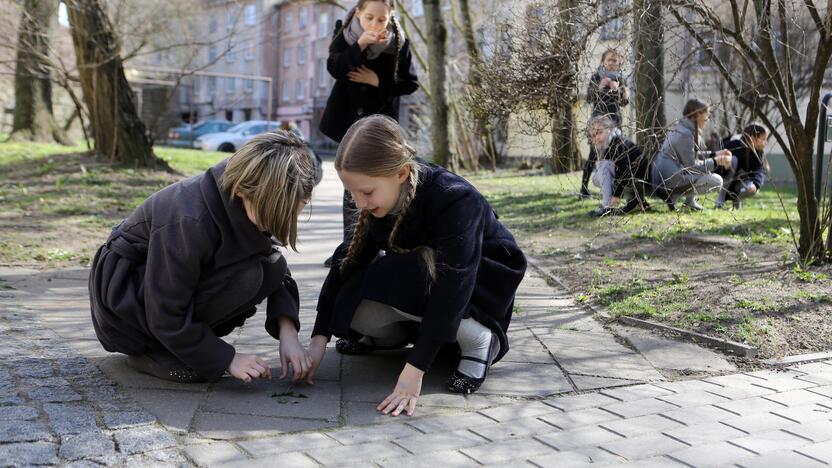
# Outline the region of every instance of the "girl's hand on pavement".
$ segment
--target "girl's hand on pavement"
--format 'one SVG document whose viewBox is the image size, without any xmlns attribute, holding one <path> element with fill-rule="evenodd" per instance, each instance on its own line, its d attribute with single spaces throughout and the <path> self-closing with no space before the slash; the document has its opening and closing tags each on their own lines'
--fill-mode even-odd
<svg viewBox="0 0 832 468">
<path fill-rule="evenodd" d="M 420 394 L 424 372 L 408 363 L 405 366 L 392 393 L 383 401 L 376 408 L 386 415 L 398 416 L 404 410 L 409 417 L 414 414 L 417 401 Z"/>
</svg>

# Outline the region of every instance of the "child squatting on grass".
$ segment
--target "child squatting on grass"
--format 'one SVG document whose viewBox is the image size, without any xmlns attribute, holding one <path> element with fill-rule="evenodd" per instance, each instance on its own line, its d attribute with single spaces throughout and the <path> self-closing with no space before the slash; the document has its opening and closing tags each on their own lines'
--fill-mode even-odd
<svg viewBox="0 0 832 468">
<path fill-rule="evenodd" d="M 479 192 L 465 180 L 441 168 L 418 160 L 398 124 L 388 116 L 374 115 L 357 121 L 347 132 L 337 150 L 335 169 L 360 211 L 353 238 L 335 249 L 333 265 L 321 290 L 309 352 L 313 360 L 313 372 L 323 358 L 330 336 L 342 337 L 335 345 L 342 354 L 361 354 L 383 349 L 401 348 L 414 342 L 394 390 L 376 408 L 383 413 L 397 416 L 403 411 L 412 416 L 421 390 L 422 379 L 444 344 L 457 342 L 462 356 L 446 386 L 451 392 L 472 393 L 484 382 L 489 367 L 508 351 L 507 330 L 511 319 L 515 292 L 526 270 L 526 260 L 514 239 Z"/>
<path fill-rule="evenodd" d="M 255 137 L 233 155 L 200 175 L 181 180 L 152 195 L 113 230 L 105 244 L 98 250 L 93 261 L 89 283 L 92 319 L 97 337 L 107 351 L 127 354 L 129 366 L 162 379 L 185 383 L 218 380 L 226 371 L 242 381 L 272 377 L 269 365 L 257 355 L 236 353 L 234 347 L 221 339 L 254 315 L 258 303 L 268 297 L 265 330 L 278 340 L 283 377 L 287 377 L 290 364 L 294 382 L 306 378 L 313 362 L 298 340 L 299 295 L 278 245 L 295 247 L 298 215 L 308 202 L 317 181 L 314 156 L 301 140 L 289 132 L 279 131 Z"/>
</svg>

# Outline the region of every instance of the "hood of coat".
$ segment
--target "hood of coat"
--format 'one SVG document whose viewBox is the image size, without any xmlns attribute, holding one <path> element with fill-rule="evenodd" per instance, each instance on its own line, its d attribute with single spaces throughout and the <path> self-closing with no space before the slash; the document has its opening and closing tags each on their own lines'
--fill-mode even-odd
<svg viewBox="0 0 832 468">
<path fill-rule="evenodd" d="M 215 223 L 220 233 L 219 244 L 216 251 L 214 261 L 217 268 L 235 263 L 243 259 L 256 255 L 271 255 L 272 242 L 268 233 L 259 230 L 257 226 L 248 219 L 242 201 L 237 197 L 231 197 L 222 190 L 221 180 L 227 163 L 227 159 L 209 169 L 201 184 L 201 190 L 209 212 Z"/>
</svg>

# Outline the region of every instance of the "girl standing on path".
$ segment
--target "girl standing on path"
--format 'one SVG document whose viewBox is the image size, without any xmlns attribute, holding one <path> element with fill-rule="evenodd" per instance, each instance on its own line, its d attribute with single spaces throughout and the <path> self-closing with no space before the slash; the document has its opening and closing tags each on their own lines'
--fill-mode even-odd
<svg viewBox="0 0 832 468">
<path fill-rule="evenodd" d="M 731 170 L 731 152 L 727 150 L 711 151 L 703 150 L 701 132 L 707 124 L 710 114 L 710 106 L 694 97 L 686 103 L 683 109 L 683 118 L 678 121 L 669 132 L 661 147 L 652 167 L 651 182 L 656 189 L 667 194 L 667 202 L 670 209 L 675 210 L 675 195 L 685 195 L 685 206 L 698 212 L 704 208 L 696 201 L 696 195 L 720 189 L 723 183 L 722 176 L 713 172 L 719 166 Z"/>
<path fill-rule="evenodd" d="M 412 94 L 418 89 L 418 81 L 413 67 L 409 41 L 405 36 L 394 14 L 393 0 L 359 0 L 356 6 L 348 13 L 345 22 L 336 24 L 336 31 L 329 48 L 327 68 L 335 81 L 320 122 L 321 133 L 340 143 L 347 130 L 356 121 L 364 116 L 384 114 L 398 121 L 400 96 Z M 345 189 L 343 207 L 344 241 L 349 239 L 352 228 L 356 221 L 356 210 Z"/>
<path fill-rule="evenodd" d="M 295 247 L 298 215 L 310 198 L 315 181 L 315 158 L 301 140 L 289 133 L 281 131 L 256 136 L 228 159 L 197 176 L 184 179 L 150 196 L 143 204 L 114 229 L 93 260 L 89 284 L 93 324 L 98 338 L 106 350 L 128 354 L 128 364 L 140 371 L 167 380 L 185 383 L 217 380 L 226 372 L 243 381 L 271 377 L 270 366 L 257 355 L 236 353 L 234 347 L 221 339 L 254 315 L 256 305 L 268 297 L 265 326 L 268 333 L 278 340 L 283 376 L 292 365 L 294 382 L 306 377 L 312 361 L 298 341 L 299 292 L 277 245 Z"/>
<path fill-rule="evenodd" d="M 506 332 L 512 317 L 514 295 L 527 267 L 525 257 L 481 194 L 465 180 L 437 166 L 421 162 L 404 139 L 402 129 L 389 117 L 377 115 L 358 120 L 348 131 L 337 151 L 335 166 L 339 176 L 352 195 L 360 212 L 352 241 L 339 245 L 334 254 L 335 262 L 326 279 L 319 297 L 318 313 L 309 350 L 313 360 L 312 375 L 322 359 L 331 334 L 344 338 L 337 342 L 337 349 L 344 354 L 363 354 L 378 349 L 403 348 L 409 341 L 414 343 L 393 392 L 376 407 L 385 414 L 413 414 L 424 375 L 444 344 L 457 342 L 462 356 L 447 385 L 451 392 L 472 393 L 484 382 L 489 367 L 509 350 Z"/>
</svg>

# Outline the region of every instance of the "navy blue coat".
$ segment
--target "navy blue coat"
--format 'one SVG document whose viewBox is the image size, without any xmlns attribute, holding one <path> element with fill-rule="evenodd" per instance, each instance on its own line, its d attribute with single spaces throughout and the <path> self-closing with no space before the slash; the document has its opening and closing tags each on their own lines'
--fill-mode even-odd
<svg viewBox="0 0 832 468">
<path fill-rule="evenodd" d="M 334 253 L 334 264 L 327 277 L 320 294 L 313 335 L 350 337 L 350 325 L 356 309 L 363 298 L 390 305 L 402 311 L 422 318 L 418 337 L 408 357 L 408 362 L 426 372 L 443 344 L 455 342 L 460 320 L 471 316 L 488 327 L 501 339 L 500 359 L 508 349 L 506 332 L 512 317 L 514 295 L 526 271 L 526 259 L 508 230 L 499 222 L 495 213 L 480 193 L 464 179 L 435 165 L 427 164 L 422 169 L 416 194 L 405 214 L 396 241 L 397 246 L 409 250 L 423 245 L 436 250 L 437 278 L 432 285 L 415 252 L 399 254 L 389 251 L 388 238 L 396 217 L 370 218 L 368 232 L 354 268 L 343 278 L 338 268 L 348 248 L 344 243 Z M 378 256 L 380 250 L 386 250 L 386 255 Z"/>
<path fill-rule="evenodd" d="M 165 349 L 205 378 L 215 381 L 227 369 L 235 353 L 234 348 L 218 337 L 218 329 L 208 326 L 195 303 L 197 293 L 221 294 L 237 305 L 248 303 L 261 288 L 263 275 L 260 264 L 273 253 L 273 242 L 268 234 L 260 231 L 247 217 L 241 202 L 237 197 L 230 198 L 221 188 L 220 180 L 227 164 L 223 161 L 202 174 L 182 180 L 153 194 L 114 230 L 93 261 L 89 284 L 93 324 L 97 336 L 106 350 L 128 354 L 138 354 Z M 268 298 L 266 329 L 274 338 L 279 338 L 278 315 L 290 316 L 298 327 L 299 298 L 296 283 L 287 273 L 280 283 L 275 284 Z M 235 290 L 224 289 L 225 279 L 244 271 L 254 274 L 252 282 Z M 228 332 L 236 325 L 241 325 L 247 316 L 232 317 L 221 327 Z M 203 291 L 209 283 L 215 290 Z"/>
<path fill-rule="evenodd" d="M 736 156 L 738 160 L 738 165 L 735 177 L 735 180 L 751 181 L 758 189 L 762 188 L 766 178 L 765 161 L 765 156 L 763 152 L 758 153 L 749 148 L 741 138 L 739 139 L 730 139 L 724 142 L 724 148 L 730 150 L 733 156 Z"/>
<path fill-rule="evenodd" d="M 398 121 L 399 113 L 399 96 L 411 94 L 418 89 L 418 81 L 413 67 L 410 49 L 410 41 L 406 39 L 398 55 L 398 80 L 393 77 L 395 54 L 383 53 L 371 61 L 356 43 L 350 46 L 344 38 L 343 33 L 338 33 L 330 44 L 327 68 L 335 81 L 320 122 L 320 132 L 339 143 L 346 132 L 353 123 L 363 117 L 375 114 L 384 114 Z M 378 74 L 379 82 L 378 87 L 350 81 L 347 74 L 363 65 Z M 340 30 L 340 26 L 336 26 L 336 31 Z"/>
</svg>

